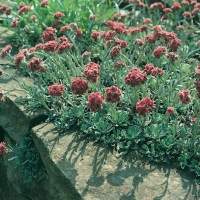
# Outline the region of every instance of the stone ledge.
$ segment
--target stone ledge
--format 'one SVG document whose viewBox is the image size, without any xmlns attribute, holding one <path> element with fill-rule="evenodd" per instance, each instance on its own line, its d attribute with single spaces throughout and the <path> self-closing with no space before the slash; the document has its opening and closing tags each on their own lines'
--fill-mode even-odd
<svg viewBox="0 0 200 200">
<path fill-rule="evenodd" d="M 138 155 L 133 152 L 127 158 L 117 158 L 118 156 L 116 152 L 112 152 L 109 148 L 104 148 L 87 141 L 82 141 L 77 138 L 79 132 L 75 130 L 72 130 L 65 135 L 59 135 L 52 124 L 42 124 L 32 128 L 32 134 L 36 147 L 39 151 L 48 174 L 57 189 L 62 193 L 63 199 L 73 199 L 77 200 L 81 198 L 87 200 L 109 200 L 113 199 L 118 200 L 126 200 L 161 199 L 169 200 L 180 199 L 193 199 L 195 194 L 193 189 L 197 188 L 194 180 L 186 174 L 179 174 L 176 169 L 171 166 L 159 165 L 151 165 L 147 163 Z"/>
<path fill-rule="evenodd" d="M 51 183 L 49 187 L 57 191 L 57 199 L 68 200 L 77 200 L 81 199 L 90 200 L 127 200 L 160 199 L 164 200 L 185 199 L 190 200 L 199 198 L 198 186 L 195 181 L 193 176 L 189 173 L 178 170 L 172 166 L 150 164 L 143 158 L 135 153 L 130 153 L 128 157 L 122 158 L 118 158 L 117 153 L 108 148 L 105 148 L 88 141 L 82 141 L 78 139 L 78 130 L 72 130 L 64 135 L 59 135 L 52 124 L 44 124 L 36 125 L 31 131 L 36 148 L 40 154 Z M 42 113 L 33 113 L 26 110 L 23 104 L 20 104 L 20 99 L 24 97 L 25 93 L 21 92 L 14 92 L 8 96 L 7 102 L 0 104 L 0 125 L 15 142 L 19 143 L 22 138 L 25 137 L 30 128 L 30 123 Z M 3 75 L 1 78 L 0 87 L 5 90 L 13 89 L 17 83 Z M 14 70 L 4 66 L 3 70 L 10 74 L 16 75 Z M 38 197 L 33 197 L 33 199 L 43 200 L 42 195 L 38 193 Z M 55 195 L 49 191 L 48 197 L 54 199 Z M 19 183 L 19 181 L 8 179 L 13 184 Z M 33 84 L 30 79 L 25 79 L 26 83 Z M 36 182 L 34 186 L 45 187 Z M 18 76 L 19 81 L 22 81 L 22 77 Z M 9 168 L 11 175 L 12 167 Z M 20 189 L 15 185 L 14 187 Z"/>
<path fill-rule="evenodd" d="M 13 140 L 19 144 L 22 138 L 25 137 L 29 130 L 31 126 L 32 126 L 37 122 L 37 118 L 41 118 L 44 114 L 45 113 L 41 110 L 36 111 L 38 112 L 33 112 L 26 110 L 26 109 L 23 102 L 22 101 L 26 94 L 25 92 L 19 91 L 14 91 L 7 95 L 6 102 L 2 103 L 0 103 L 0 126 L 2 126 L 5 131 L 9 133 L 9 135 Z M 14 89 L 20 89 L 20 87 L 17 82 L 4 74 L 0 77 L 0 91 L 1 89 L 5 92 Z M 6 65 L 4 65 L 0 67 L 2 70 L 11 76 L 14 76 L 21 84 L 24 80 L 28 86 L 33 85 L 33 80 L 24 77 L 17 74 L 16 75 L 16 70 L 11 68 Z"/>
</svg>

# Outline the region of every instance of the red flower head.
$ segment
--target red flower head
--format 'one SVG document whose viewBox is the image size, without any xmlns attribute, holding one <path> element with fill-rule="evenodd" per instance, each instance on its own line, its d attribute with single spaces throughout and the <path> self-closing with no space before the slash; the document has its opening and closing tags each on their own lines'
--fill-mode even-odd
<svg viewBox="0 0 200 200">
<path fill-rule="evenodd" d="M 25 12 L 27 13 L 30 9 L 32 7 L 28 6 L 24 6 L 18 10 L 18 14 L 20 15 Z"/>
<path fill-rule="evenodd" d="M 112 87 L 107 87 L 106 90 L 106 101 L 111 102 L 109 103 L 114 103 L 120 101 L 121 95 L 122 94 L 120 89 L 116 86 L 110 86 Z"/>
<path fill-rule="evenodd" d="M 91 34 L 91 38 L 95 40 L 96 41 L 99 36 L 100 38 L 100 33 L 96 31 L 95 31 Z"/>
<path fill-rule="evenodd" d="M 43 48 L 46 53 L 47 52 L 55 52 L 58 46 L 58 43 L 54 41 L 49 41 L 47 42 L 43 45 Z"/>
<path fill-rule="evenodd" d="M 76 33 L 76 37 L 80 37 L 84 34 L 83 33 L 81 28 L 76 28 L 75 30 L 77 34 Z"/>
<path fill-rule="evenodd" d="M 167 13 L 172 12 L 172 9 L 170 8 L 165 8 L 164 7 L 163 12 Z"/>
<path fill-rule="evenodd" d="M 162 46 L 159 46 L 155 48 L 153 52 L 155 58 L 159 58 L 163 55 L 165 55 L 166 51 L 166 47 Z"/>
<path fill-rule="evenodd" d="M 51 27 L 47 27 L 49 28 L 45 28 L 47 29 L 43 32 L 42 37 L 43 41 L 46 42 L 55 40 L 55 37 L 56 29 Z"/>
<path fill-rule="evenodd" d="M 151 3 L 150 10 L 155 10 L 157 8 L 163 10 L 164 8 L 164 6 L 161 2 L 157 2 L 152 4 Z"/>
<path fill-rule="evenodd" d="M 170 115 L 174 113 L 174 108 L 172 107 L 168 107 L 166 113 Z"/>
<path fill-rule="evenodd" d="M 25 6 L 25 3 L 23 2 L 22 1 L 19 5 L 19 9 L 20 9 Z"/>
<path fill-rule="evenodd" d="M 41 43 L 39 43 L 35 45 L 35 51 L 37 51 L 41 49 L 43 49 L 43 44 Z"/>
<path fill-rule="evenodd" d="M 88 106 L 92 112 L 96 112 L 102 109 L 102 105 L 104 98 L 103 94 L 102 96 L 100 92 L 94 92 L 90 94 L 88 98 Z"/>
<path fill-rule="evenodd" d="M 89 17 L 89 20 L 96 20 L 98 17 L 98 15 L 94 15 L 92 13 Z"/>
<path fill-rule="evenodd" d="M 59 32 L 70 31 L 72 31 L 72 28 L 68 25 L 66 26 L 61 27 Z"/>
<path fill-rule="evenodd" d="M 117 44 L 118 45 L 122 48 L 126 48 L 128 45 L 126 41 L 122 40 L 121 40 L 118 38 L 114 38 L 114 39 Z"/>
<path fill-rule="evenodd" d="M 4 155 L 8 153 L 6 146 L 4 142 L 1 142 L 0 145 L 0 155 Z"/>
<path fill-rule="evenodd" d="M 181 40 L 177 39 L 173 39 L 170 43 L 169 47 L 171 48 L 172 52 L 176 52 L 178 49 L 178 48 L 181 44 Z"/>
<path fill-rule="evenodd" d="M 83 59 L 84 57 L 88 57 L 91 53 L 92 52 L 86 51 L 82 54 Z"/>
<path fill-rule="evenodd" d="M 137 27 L 130 27 L 128 30 L 128 31 L 131 35 L 135 35 L 133 34 L 140 32 L 139 28 Z"/>
<path fill-rule="evenodd" d="M 177 34 L 173 32 L 169 32 L 165 31 L 163 32 L 164 34 L 164 38 L 163 38 L 166 43 L 167 43 L 172 40 L 175 39 L 176 39 Z"/>
<path fill-rule="evenodd" d="M 112 59 L 114 59 L 120 54 L 121 50 L 121 49 L 120 45 L 117 45 L 113 47 L 110 51 L 109 55 L 110 55 Z"/>
<path fill-rule="evenodd" d="M 164 32 L 165 33 L 160 26 L 155 26 L 153 27 L 154 31 L 154 38 L 158 40 L 158 39 L 162 38 L 160 37 L 163 36 Z"/>
<path fill-rule="evenodd" d="M 135 44 L 142 46 L 144 45 L 144 41 L 140 39 L 136 39 L 134 43 Z"/>
<path fill-rule="evenodd" d="M 104 38 L 105 40 L 109 40 L 112 39 L 115 34 L 115 31 L 111 30 L 107 31 L 109 32 L 105 32 Z"/>
<path fill-rule="evenodd" d="M 65 13 L 59 12 L 57 12 L 53 15 L 54 19 L 58 19 L 66 15 L 63 14 Z"/>
<path fill-rule="evenodd" d="M 149 34 L 148 33 L 145 37 L 145 42 L 152 44 L 154 44 L 156 40 L 153 35 Z"/>
<path fill-rule="evenodd" d="M 81 95 L 85 93 L 87 91 L 88 87 L 87 80 L 86 82 L 83 78 L 79 77 L 78 78 L 74 78 L 70 86 L 73 93 L 77 95 Z"/>
<path fill-rule="evenodd" d="M 19 69 L 19 66 L 21 62 L 23 59 L 24 58 L 27 56 L 27 51 L 25 50 L 23 50 L 17 54 L 14 60 L 14 63 L 16 68 Z"/>
<path fill-rule="evenodd" d="M 142 71 L 141 71 L 137 68 L 135 67 L 134 66 L 126 76 L 125 78 L 125 82 L 126 84 L 131 86 L 133 87 L 138 86 L 142 84 L 144 84 L 144 82 L 148 79 L 146 78 L 147 76 L 146 72 Z"/>
<path fill-rule="evenodd" d="M 184 90 L 182 91 L 181 91 L 178 93 L 179 99 L 183 104 L 188 104 L 189 103 L 191 98 L 190 99 L 189 93 L 190 95 L 190 91 L 188 90 Z"/>
<path fill-rule="evenodd" d="M 189 5 L 190 4 L 188 0 L 182 0 L 182 2 L 181 3 L 185 5 Z"/>
<path fill-rule="evenodd" d="M 54 84 L 50 86 L 49 85 L 48 91 L 50 95 L 51 96 L 55 96 L 59 97 L 63 95 L 63 90 L 64 92 L 65 88 L 63 85 L 58 84 Z"/>
<path fill-rule="evenodd" d="M 3 49 L 2 49 L 0 57 L 3 58 L 5 58 L 7 53 L 9 53 L 9 52 L 12 48 L 12 46 L 10 45 L 5 46 Z"/>
<path fill-rule="evenodd" d="M 158 76 L 156 75 L 161 76 L 163 75 L 163 70 L 160 68 L 155 67 L 151 64 L 146 64 L 145 67 L 144 71 L 148 74 L 146 75 Z"/>
<path fill-rule="evenodd" d="M 151 24 L 152 22 L 153 21 L 149 18 L 145 18 L 143 21 L 144 23 Z"/>
<path fill-rule="evenodd" d="M 48 5 L 48 0 L 43 0 L 40 5 L 42 7 L 44 7 Z"/>
<path fill-rule="evenodd" d="M 146 28 L 149 27 L 145 24 L 144 24 L 139 27 L 139 31 L 142 32 L 148 29 Z"/>
<path fill-rule="evenodd" d="M 33 72 L 37 71 L 41 72 L 45 72 L 45 70 L 43 66 L 43 63 L 41 62 L 43 62 L 41 58 L 39 58 L 33 57 L 32 59 L 28 64 L 28 68 Z"/>
<path fill-rule="evenodd" d="M 187 18 L 192 18 L 192 14 L 190 12 L 186 11 L 183 13 L 183 17 L 184 16 Z"/>
<path fill-rule="evenodd" d="M 123 67 L 127 65 L 123 62 L 121 61 L 120 61 L 116 62 L 113 66 L 114 67 Z"/>
<path fill-rule="evenodd" d="M 181 6 L 179 2 L 174 2 L 171 8 L 173 11 L 176 10 L 181 10 Z"/>
<path fill-rule="evenodd" d="M 8 6 L 6 6 L 6 10 L 5 11 L 6 15 L 10 15 L 11 14 L 12 8 Z"/>
<path fill-rule="evenodd" d="M 148 74 L 146 75 L 151 75 L 152 68 L 153 70 L 155 68 L 153 64 L 149 63 L 151 64 L 146 64 L 145 67 L 144 71 Z"/>
<path fill-rule="evenodd" d="M 179 30 L 183 30 L 184 28 L 184 26 L 180 25 L 179 26 L 178 25 L 176 29 Z"/>
<path fill-rule="evenodd" d="M 112 28 L 115 32 L 121 34 L 119 33 L 123 33 L 123 32 L 125 28 L 125 27 L 124 23 L 120 22 L 114 22 L 114 26 Z"/>
<path fill-rule="evenodd" d="M 97 64 L 93 62 L 91 62 L 87 64 L 85 69 L 84 70 L 84 75 L 85 75 L 87 80 L 95 83 L 97 82 L 100 72 L 100 66 Z"/>
<path fill-rule="evenodd" d="M 35 22 L 36 18 L 36 15 L 32 15 L 30 18 L 30 23 L 31 23 Z"/>
<path fill-rule="evenodd" d="M 151 75 L 154 76 L 158 76 L 156 75 L 161 76 L 162 76 L 164 72 L 162 72 L 164 71 L 160 68 L 155 67 L 155 68 L 151 70 Z"/>
<path fill-rule="evenodd" d="M 195 14 L 200 12 L 200 9 L 198 8 L 194 8 L 192 11 L 192 15 L 196 15 Z"/>
<path fill-rule="evenodd" d="M 178 60 L 179 56 L 173 52 L 170 52 L 167 54 L 167 58 L 172 62 L 176 62 L 174 61 Z"/>
<path fill-rule="evenodd" d="M 19 18 L 14 18 L 12 22 L 11 23 L 11 28 L 12 28 L 16 27 L 19 21 Z"/>
<path fill-rule="evenodd" d="M 58 53 L 58 54 L 62 54 L 65 50 L 70 48 L 74 45 L 73 44 L 67 41 L 63 41 L 58 47 L 58 51 L 57 49 Z"/>
<path fill-rule="evenodd" d="M 143 99 L 136 103 L 136 110 L 140 115 L 145 116 L 147 112 L 152 111 L 154 108 L 155 110 L 154 101 L 149 98 L 143 98 Z"/>
</svg>

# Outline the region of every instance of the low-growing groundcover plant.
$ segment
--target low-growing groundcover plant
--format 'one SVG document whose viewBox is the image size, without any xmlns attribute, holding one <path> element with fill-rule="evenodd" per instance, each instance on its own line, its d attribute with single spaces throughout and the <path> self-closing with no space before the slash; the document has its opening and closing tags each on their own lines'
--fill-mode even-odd
<svg viewBox="0 0 200 200">
<path fill-rule="evenodd" d="M 106 1 L 104 0 L 95 0 L 91 1 L 87 0 L 71 0 L 73 1 L 65 0 L 30 0 L 32 1 L 27 0 L 23 1 L 19 0 L 15 0 L 14 2 L 10 2 L 10 6 L 5 5 L 1 5 L 0 12 L 5 14 L 4 17 L 3 26 L 11 29 L 14 33 L 11 37 L 12 40 L 19 45 L 26 45 L 26 47 L 34 46 L 36 44 L 42 41 L 40 36 L 45 29 L 50 26 L 58 29 L 66 24 L 73 22 L 78 24 L 80 27 L 75 30 L 77 34 L 82 35 L 82 31 L 86 32 L 89 36 L 92 29 L 98 22 L 93 19 L 96 19 L 98 15 L 102 14 L 101 18 L 97 19 L 99 20 L 104 17 L 111 17 L 116 10 L 114 7 L 111 7 L 111 0 Z M 85 41 L 82 40 L 82 42 L 87 42 Z"/>
<path fill-rule="evenodd" d="M 146 155 L 151 161 L 168 163 L 175 160 L 181 168 L 187 167 L 200 177 L 200 146 L 199 142 L 200 128 L 200 64 L 199 53 L 200 49 L 199 32 L 200 4 L 195 0 L 170 1 L 166 4 L 159 2 L 148 4 L 148 1 L 132 0 L 122 2 L 126 3 L 123 11 L 119 9 L 111 19 L 107 18 L 98 21 L 98 16 L 92 19 L 97 22 L 90 32 L 81 29 L 78 23 L 70 22 L 58 27 L 47 26 L 40 36 L 41 42 L 33 46 L 24 46 L 15 57 L 10 54 L 11 46 L 6 46 L 1 52 L 1 57 L 9 57 L 13 62 L 14 67 L 34 79 L 37 84 L 29 86 L 24 82 L 21 86 L 27 93 L 27 107 L 31 109 L 43 107 L 48 115 L 48 121 L 53 123 L 62 134 L 67 129 L 75 126 L 80 128 L 80 137 L 87 137 L 113 147 L 124 154 L 131 150 L 137 150 Z M 5 98 L 2 92 L 1 99 Z M 6 75 L 2 70 L 1 75 Z"/>
</svg>

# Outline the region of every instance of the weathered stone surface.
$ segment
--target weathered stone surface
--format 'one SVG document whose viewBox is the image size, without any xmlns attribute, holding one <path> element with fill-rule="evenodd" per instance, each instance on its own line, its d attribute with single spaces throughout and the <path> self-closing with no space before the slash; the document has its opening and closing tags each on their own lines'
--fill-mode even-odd
<svg viewBox="0 0 200 200">
<path fill-rule="evenodd" d="M 9 133 L 9 135 L 12 139 L 18 143 L 19 143 L 22 138 L 26 136 L 26 135 L 29 130 L 31 121 L 42 115 L 43 115 L 43 111 L 32 112 L 27 110 L 24 106 L 23 97 L 25 97 L 26 93 L 22 91 L 16 91 L 20 89 L 21 89 L 18 83 L 14 80 L 6 75 L 4 74 L 6 73 L 10 75 L 10 76 L 14 76 L 21 84 L 24 80 L 28 86 L 33 84 L 33 80 L 24 77 L 17 74 L 17 70 L 12 69 L 12 67 L 10 67 L 3 65 L 1 67 L 4 72 L 0 79 L 0 90 L 2 90 L 5 92 L 15 89 L 13 90 L 16 90 L 8 94 L 5 102 L 4 103 L 0 103 L 0 126 L 2 126 L 5 131 Z"/>
<path fill-rule="evenodd" d="M 200 198 L 199 193 L 199 187 L 191 174 L 184 171 L 179 171 L 171 165 L 157 165 L 148 163 L 145 159 L 134 153 L 130 154 L 128 157 L 118 158 L 117 152 L 113 152 L 108 148 L 103 148 L 90 142 L 78 140 L 79 131 L 73 130 L 65 135 L 59 135 L 52 124 L 42 124 L 33 128 L 32 134 L 36 147 L 39 151 L 48 174 L 50 178 L 62 195 L 64 200 L 79 199 L 81 198 L 87 200 L 109 200 L 113 199 L 118 200 L 131 200 L 160 199 L 164 200 L 185 199 L 190 200 Z M 80 195 L 76 194 L 76 190 Z"/>
</svg>

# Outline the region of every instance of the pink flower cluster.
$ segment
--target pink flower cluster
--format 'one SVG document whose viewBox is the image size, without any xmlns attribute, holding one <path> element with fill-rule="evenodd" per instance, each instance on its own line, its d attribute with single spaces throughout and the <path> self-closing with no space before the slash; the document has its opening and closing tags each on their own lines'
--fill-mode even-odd
<svg viewBox="0 0 200 200">
<path fill-rule="evenodd" d="M 91 53 L 92 52 L 86 51 L 82 54 L 82 56 L 83 58 L 88 57 Z"/>
<path fill-rule="evenodd" d="M 164 7 L 163 3 L 159 2 L 158 2 L 151 4 L 150 9 L 151 10 L 155 10 L 156 8 L 159 9 L 163 10 L 164 8 Z"/>
<path fill-rule="evenodd" d="M 11 23 L 11 28 L 15 28 L 17 25 L 19 21 L 19 18 L 14 18 L 12 22 Z"/>
<path fill-rule="evenodd" d="M 63 14 L 65 13 L 59 12 L 57 12 L 53 15 L 54 19 L 58 19 L 66 15 Z"/>
<path fill-rule="evenodd" d="M 147 78 L 146 79 L 147 75 L 145 71 L 142 71 L 135 67 L 133 67 L 126 76 L 125 78 L 125 82 L 128 86 L 129 85 L 133 87 L 138 86 L 140 85 L 145 83 L 144 82 L 148 79 Z"/>
<path fill-rule="evenodd" d="M 9 15 L 11 12 L 12 8 L 6 5 L 1 5 L 0 8 L 0 14 L 6 13 L 4 14 Z"/>
<path fill-rule="evenodd" d="M 8 153 L 6 146 L 4 142 L 1 142 L 0 145 L 0 155 L 4 155 Z"/>
<path fill-rule="evenodd" d="M 143 98 L 143 99 L 136 103 L 136 110 L 140 115 L 145 116 L 147 112 L 152 111 L 154 108 L 155 110 L 154 101 L 147 97 L 148 98 Z"/>
<path fill-rule="evenodd" d="M 170 115 L 174 113 L 174 108 L 172 107 L 168 107 L 166 113 Z"/>
<path fill-rule="evenodd" d="M 22 13 L 26 13 L 30 11 L 29 10 L 32 8 L 29 6 L 23 5 L 25 6 L 23 6 L 18 10 L 18 14 L 21 15 Z"/>
<path fill-rule="evenodd" d="M 64 92 L 65 88 L 63 85 L 59 84 L 56 84 L 56 83 L 48 87 L 48 91 L 50 95 L 50 96 L 54 96 L 59 97 L 63 95 L 63 90 Z"/>
<path fill-rule="evenodd" d="M 123 62 L 121 61 L 117 61 L 119 62 L 114 63 L 113 67 L 125 67 L 127 65 Z"/>
<path fill-rule="evenodd" d="M 41 7 L 44 7 L 48 5 L 48 0 L 42 0 L 42 2 L 40 4 Z"/>
<path fill-rule="evenodd" d="M 180 101 L 184 104 L 188 104 L 190 102 L 191 98 L 190 95 L 189 97 L 190 91 L 188 90 L 183 90 L 179 92 L 178 95 Z"/>
<path fill-rule="evenodd" d="M 20 51 L 16 56 L 14 60 L 15 67 L 18 69 L 19 69 L 19 66 L 21 62 L 23 59 L 24 57 L 25 59 L 27 55 L 27 51 L 28 50 L 24 49 Z"/>
<path fill-rule="evenodd" d="M 9 52 L 12 48 L 12 46 L 10 45 L 5 46 L 3 49 L 2 49 L 0 57 L 3 58 L 5 58 L 7 53 L 9 53 Z"/>
<path fill-rule="evenodd" d="M 163 55 L 165 55 L 166 51 L 166 47 L 162 46 L 159 46 L 155 48 L 153 52 L 155 58 L 159 58 Z"/>
<path fill-rule="evenodd" d="M 110 51 L 109 55 L 110 55 L 112 59 L 114 59 L 120 54 L 121 50 L 121 49 L 120 45 L 117 45 L 113 47 Z"/>
<path fill-rule="evenodd" d="M 173 52 L 169 52 L 168 54 L 167 52 L 167 57 L 172 63 L 176 61 L 177 59 L 178 61 L 179 56 Z"/>
<path fill-rule="evenodd" d="M 146 64 L 145 67 L 144 71 L 148 74 L 146 75 L 148 75 L 157 76 L 155 75 L 162 76 L 163 74 L 163 70 L 160 68 L 155 67 L 151 64 Z"/>
<path fill-rule="evenodd" d="M 74 78 L 70 86 L 73 93 L 77 95 L 81 95 L 85 93 L 86 92 L 88 88 L 88 84 L 87 81 L 86 81 L 81 77 L 77 77 L 79 78 Z"/>
<path fill-rule="evenodd" d="M 58 44 L 56 41 L 50 41 L 46 42 L 43 46 L 43 50 L 46 52 L 55 52 L 57 50 Z"/>
<path fill-rule="evenodd" d="M 109 103 L 114 103 L 120 101 L 120 100 L 122 93 L 120 89 L 116 86 L 110 86 L 112 87 L 107 87 L 106 90 L 106 101 L 111 102 Z"/>
<path fill-rule="evenodd" d="M 56 31 L 57 30 L 51 27 L 47 27 L 45 31 L 43 32 L 42 36 L 42 40 L 45 42 L 51 41 L 55 40 L 56 36 L 55 35 Z"/>
<path fill-rule="evenodd" d="M 45 72 L 45 70 L 43 66 L 43 62 L 41 58 L 39 58 L 33 57 L 32 59 L 28 64 L 28 68 L 33 72 L 37 71 L 41 72 Z"/>
<path fill-rule="evenodd" d="M 104 96 L 100 94 L 102 93 L 99 92 L 94 92 L 90 94 L 88 98 L 88 106 L 92 112 L 96 112 L 100 110 L 101 110 L 103 101 L 104 101 Z"/>
<path fill-rule="evenodd" d="M 62 54 L 65 50 L 70 48 L 74 45 L 67 40 L 62 42 L 60 42 L 62 43 L 58 45 L 58 51 L 57 49 L 58 53 L 58 54 Z"/>
<path fill-rule="evenodd" d="M 84 74 L 87 80 L 92 82 L 96 83 L 100 74 L 100 66 L 97 64 L 93 62 L 91 62 L 87 64 L 84 70 Z"/>
</svg>

